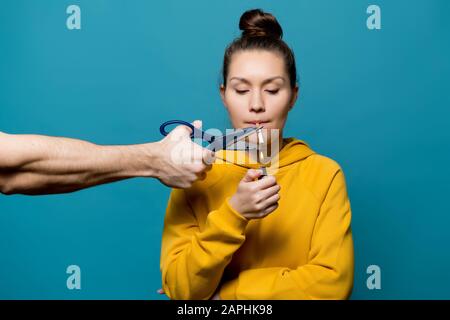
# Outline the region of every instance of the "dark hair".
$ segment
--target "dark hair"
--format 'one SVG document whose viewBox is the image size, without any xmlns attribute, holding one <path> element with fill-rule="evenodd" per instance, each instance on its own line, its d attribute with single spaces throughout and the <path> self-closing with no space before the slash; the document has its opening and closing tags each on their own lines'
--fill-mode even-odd
<svg viewBox="0 0 450 320">
<path fill-rule="evenodd" d="M 297 79 L 295 59 L 293 51 L 289 47 L 282 39 L 283 33 L 282 28 L 274 16 L 259 9 L 253 9 L 243 13 L 239 22 L 239 27 L 242 31 L 242 35 L 229 44 L 225 51 L 222 70 L 223 76 L 223 84 L 226 88 L 226 81 L 232 56 L 234 53 L 245 50 L 266 50 L 278 53 L 281 55 L 285 63 L 286 70 L 289 76 L 290 85 L 293 89 L 296 85 Z"/>
</svg>

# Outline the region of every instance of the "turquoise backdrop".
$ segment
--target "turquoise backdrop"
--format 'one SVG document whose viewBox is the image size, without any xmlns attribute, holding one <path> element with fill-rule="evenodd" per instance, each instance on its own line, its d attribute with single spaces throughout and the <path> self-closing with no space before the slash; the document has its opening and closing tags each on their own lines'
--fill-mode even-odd
<svg viewBox="0 0 450 320">
<path fill-rule="evenodd" d="M 449 299 L 450 225 L 449 185 L 450 175 L 450 86 L 450 0 L 305 1 L 186 1 L 50 0 L 42 1 L 6 0 L 0 4 L 0 130 L 9 133 L 35 133 L 84 139 L 101 144 L 131 144 L 160 140 L 159 125 L 167 119 L 202 119 L 205 127 L 228 128 L 229 124 L 219 96 L 220 73 L 224 47 L 239 34 L 238 20 L 244 9 L 261 8 L 274 14 L 283 26 L 286 41 L 296 52 L 302 95 L 289 117 L 286 133 L 307 141 L 314 150 L 338 161 L 344 170 L 352 207 L 356 265 L 353 299 Z M 170 190 L 156 181 L 142 178 L 106 185 L 69 194 L 33 197 L 0 195 L 0 299 L 164 299 L 155 292 L 160 287 L 159 254 L 164 211 Z M 381 7 L 381 30 L 368 30 L 366 9 L 371 3 Z M 81 290 L 68 290 L 66 268 L 73 263 L 81 268 Z M 68 30 L 66 8 L 72 4 L 81 7 L 81 30 Z M 370 264 L 381 267 L 381 290 L 369 290 L 366 284 Z"/>
</svg>

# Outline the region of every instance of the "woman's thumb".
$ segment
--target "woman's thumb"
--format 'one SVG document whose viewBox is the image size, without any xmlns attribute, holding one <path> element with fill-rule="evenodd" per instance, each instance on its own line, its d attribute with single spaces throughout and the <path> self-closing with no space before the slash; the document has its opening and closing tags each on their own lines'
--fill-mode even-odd
<svg viewBox="0 0 450 320">
<path fill-rule="evenodd" d="M 247 182 L 251 182 L 257 179 L 262 174 L 260 170 L 250 169 L 249 169 L 246 174 L 242 180 L 242 181 Z"/>
</svg>

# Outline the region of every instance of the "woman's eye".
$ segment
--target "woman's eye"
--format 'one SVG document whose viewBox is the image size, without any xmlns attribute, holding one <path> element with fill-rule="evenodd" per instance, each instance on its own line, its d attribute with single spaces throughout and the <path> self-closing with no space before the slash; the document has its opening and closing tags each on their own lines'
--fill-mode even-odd
<svg viewBox="0 0 450 320">
<path fill-rule="evenodd" d="M 248 92 L 250 90 L 240 90 L 236 89 L 236 93 L 242 95 Z"/>
<path fill-rule="evenodd" d="M 266 90 L 266 92 L 268 92 L 270 94 L 274 95 L 278 93 L 279 91 L 279 89 L 275 89 L 273 90 Z"/>
</svg>

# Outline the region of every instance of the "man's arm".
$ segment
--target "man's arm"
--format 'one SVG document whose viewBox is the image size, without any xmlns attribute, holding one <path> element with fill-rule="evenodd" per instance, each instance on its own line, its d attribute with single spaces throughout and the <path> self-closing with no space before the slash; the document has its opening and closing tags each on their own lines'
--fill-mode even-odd
<svg viewBox="0 0 450 320">
<path fill-rule="evenodd" d="M 164 139 L 157 142 L 135 145 L 113 146 L 101 146 L 89 142 L 68 138 L 33 135 L 13 135 L 0 133 L 0 191 L 5 194 L 13 194 L 17 193 L 34 195 L 39 194 L 65 193 L 97 185 L 134 177 L 153 177 L 158 179 L 163 183 L 172 187 L 188 187 L 196 180 L 203 177 L 209 167 L 202 161 L 203 157 L 213 156 L 189 139 L 190 129 L 181 126 L 176 128 Z M 180 158 L 174 159 L 174 148 L 188 151 L 190 161 L 180 161 Z M 182 156 L 185 152 L 177 152 Z"/>
</svg>

